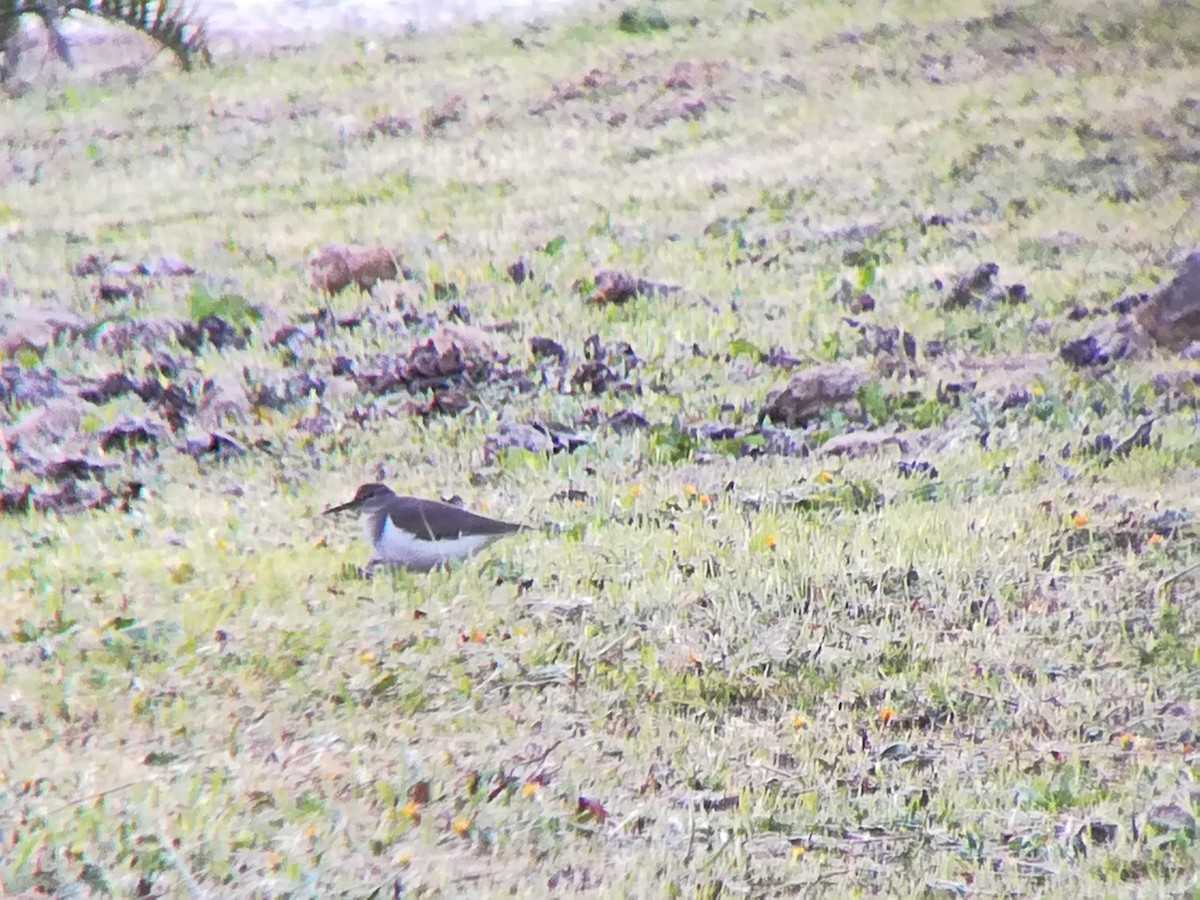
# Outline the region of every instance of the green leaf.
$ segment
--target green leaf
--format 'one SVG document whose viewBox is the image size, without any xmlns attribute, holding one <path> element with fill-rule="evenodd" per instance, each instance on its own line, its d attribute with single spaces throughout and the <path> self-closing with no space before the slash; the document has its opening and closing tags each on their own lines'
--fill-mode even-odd
<svg viewBox="0 0 1200 900">
<path fill-rule="evenodd" d="M 187 300 L 189 317 L 194 321 L 198 321 L 210 315 L 219 317 L 235 325 L 243 326 L 261 320 L 263 316 L 261 310 L 251 304 L 242 296 L 230 293 L 214 297 L 203 284 L 195 283 L 189 293 Z"/>
<path fill-rule="evenodd" d="M 633 8 L 624 10 L 618 18 L 617 27 L 619 31 L 628 34 L 646 34 L 658 31 L 664 31 L 670 29 L 670 24 L 662 12 L 656 7 L 648 7 L 644 9 Z"/>
<path fill-rule="evenodd" d="M 562 235 L 558 235 L 539 248 L 539 251 L 549 256 L 554 256 L 558 255 L 567 243 L 566 237 Z"/>
<path fill-rule="evenodd" d="M 749 356 L 757 360 L 762 360 L 765 356 L 762 350 L 754 344 L 743 338 L 736 338 L 728 345 L 728 352 L 732 357 Z"/>
</svg>

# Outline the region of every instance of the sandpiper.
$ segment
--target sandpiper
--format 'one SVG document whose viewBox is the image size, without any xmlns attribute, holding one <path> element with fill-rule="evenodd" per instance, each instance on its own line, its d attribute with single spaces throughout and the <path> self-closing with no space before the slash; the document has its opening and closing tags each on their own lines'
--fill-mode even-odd
<svg viewBox="0 0 1200 900">
<path fill-rule="evenodd" d="M 417 572 L 426 572 L 438 566 L 468 558 L 500 538 L 521 530 L 521 525 L 487 518 L 446 502 L 397 495 L 384 484 L 370 483 L 359 487 L 353 499 L 346 503 L 325 510 L 325 515 L 346 511 L 359 511 L 362 515 L 366 540 L 375 547 L 366 567 L 367 572 L 376 566 L 394 566 Z"/>
</svg>

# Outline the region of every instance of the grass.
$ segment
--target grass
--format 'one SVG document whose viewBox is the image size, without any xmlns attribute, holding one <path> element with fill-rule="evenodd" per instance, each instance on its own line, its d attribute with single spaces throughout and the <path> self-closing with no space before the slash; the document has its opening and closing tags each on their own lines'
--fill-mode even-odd
<svg viewBox="0 0 1200 900">
<path fill-rule="evenodd" d="M 401 396 L 334 390 L 218 423 L 252 450 L 230 461 L 194 460 L 163 441 L 159 455 L 109 453 L 147 491 L 128 511 L 3 515 L 0 532 L 0 882 L 8 894 L 84 889 L 116 895 L 368 896 L 587 892 L 597 895 L 1187 895 L 1197 890 L 1196 719 L 1200 701 L 1195 506 L 1199 492 L 1194 363 L 1151 352 L 1082 374 L 1057 358 L 1059 344 L 1090 327 L 1064 314 L 1155 287 L 1200 228 L 1194 69 L 1200 31 L 1187 6 L 1142 2 L 993 7 L 957 0 L 941 4 L 679 4 L 370 41 L 334 37 L 307 51 L 234 59 L 186 76 L 156 60 L 132 88 L 83 75 L 43 77 L 0 116 L 9 161 L 0 206 L 8 311 L 33 302 L 72 310 L 90 322 L 215 312 L 250 330 L 246 347 L 182 352 L 184 390 L 200 401 L 207 378 L 305 371 L 332 382 L 333 361 L 407 352 L 459 303 L 478 325 L 514 323 L 490 337 L 530 381 L 481 384 L 466 415 L 408 415 Z M 317 515 L 378 477 L 402 493 L 461 495 L 476 509 L 538 526 L 454 571 L 359 580 L 366 551 L 350 524 Z M 813 456 L 772 456 L 764 433 L 746 433 L 789 371 L 768 361 L 775 346 L 808 364 L 861 361 L 874 372 L 857 408 L 825 414 L 801 433 Z M 305 255 L 328 241 L 398 246 L 414 280 L 325 300 L 308 287 Z M 198 274 L 151 283 L 142 297 L 107 303 L 71 267 L 85 253 L 183 256 Z M 856 318 L 909 331 L 921 349 L 911 373 L 897 374 L 863 351 L 836 295 L 843 280 L 879 304 Z M 115 354 L 81 338 L 19 360 L 67 378 L 143 370 L 154 352 L 138 345 Z M 987 260 L 1031 295 L 1026 304 L 944 310 L 937 287 Z M 627 390 L 594 395 L 568 388 L 589 334 L 637 353 Z M 484 449 L 502 425 L 532 419 L 571 423 L 593 438 L 573 454 Z M 596 308 L 572 287 L 607 266 L 685 287 L 682 292 Z M 819 444 L 844 432 L 902 426 L 929 438 L 854 459 L 819 455 Z M 286 353 L 268 341 L 281 326 L 322 308 L 364 320 Z M 78 446 L 123 415 L 157 415 L 132 394 L 88 409 Z M 570 361 L 541 380 L 528 348 L 534 335 L 558 340 Z M 1091 449 L 1100 433 L 1119 441 L 1153 416 L 1152 442 L 1122 455 Z M 589 424 L 630 408 L 652 425 L 627 432 Z M 407 118 L 412 130 L 369 137 L 380 115 Z M 30 481 L 13 453 L 4 462 L 5 485 Z M 535 274 L 518 286 L 504 272 L 521 255 Z M 451 96 L 462 96 L 460 120 L 434 124 Z M 742 429 L 730 439 L 694 431 L 712 421 Z M 318 413 L 332 424 L 314 435 L 296 427 Z M 899 458 L 935 466 L 904 477 Z M 9 404 L 5 426 L 31 412 Z"/>
</svg>

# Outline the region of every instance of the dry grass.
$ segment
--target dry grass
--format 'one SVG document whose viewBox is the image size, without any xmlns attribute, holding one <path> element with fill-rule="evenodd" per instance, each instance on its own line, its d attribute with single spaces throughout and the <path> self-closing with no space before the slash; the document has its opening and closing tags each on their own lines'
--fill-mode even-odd
<svg viewBox="0 0 1200 900">
<path fill-rule="evenodd" d="M 1009 15 L 965 1 L 892 4 L 664 4 L 670 30 L 627 35 L 610 12 L 527 30 L 489 26 L 446 35 L 328 44 L 184 76 L 156 60 L 133 86 L 52 72 L 3 108 L 0 210 L 8 309 L 38 300 L 96 319 L 185 312 L 192 280 L 263 308 L 247 348 L 200 353 L 194 377 L 287 367 L 273 330 L 325 304 L 306 284 L 305 254 L 328 241 L 395 244 L 414 273 L 399 302 L 442 318 L 456 301 L 480 324 L 515 322 L 494 339 L 530 372 L 529 337 L 557 339 L 578 365 L 588 334 L 635 349 L 637 395 L 484 385 L 469 415 L 353 420 L 353 406 L 400 407 L 400 398 L 314 397 L 225 426 L 258 450 L 231 462 L 196 461 L 165 446 L 157 459 L 116 458 L 149 492 L 130 512 L 3 516 L 0 534 L 0 882 L 9 894 L 84 886 L 122 896 L 366 896 L 588 892 L 598 895 L 953 894 L 1187 894 L 1196 890 L 1196 722 L 1200 715 L 1195 506 L 1199 490 L 1195 385 L 1162 387 L 1194 364 L 1149 354 L 1090 376 L 1056 360 L 1058 345 L 1086 328 L 1063 313 L 1152 287 L 1199 229 L 1195 67 L 1200 31 L 1187 5 L 1141 3 L 1028 5 Z M 788 374 L 754 355 L 777 345 L 806 363 L 855 359 L 858 338 L 833 296 L 842 278 L 869 289 L 879 306 L 865 318 L 947 346 L 905 379 L 884 377 L 860 414 L 830 414 L 806 432 L 811 443 L 865 424 L 934 428 L 930 442 L 905 454 L 936 465 L 938 478 L 901 477 L 894 447 L 864 458 L 741 456 L 735 443 L 689 437 L 687 427 L 717 420 L 745 427 Z M 544 526 L 451 573 L 359 580 L 357 531 L 316 514 L 378 476 L 402 493 L 461 494 L 478 509 Z M 384 288 L 331 301 L 338 316 L 366 311 L 364 325 L 304 346 L 298 366 L 327 378 L 335 358 L 408 351 L 431 323 L 400 324 Z M 516 449 L 485 459 L 485 440 L 503 421 L 582 421 L 588 408 L 639 411 L 654 427 L 627 433 L 597 427 L 590 447 L 548 457 Z M 71 266 L 88 253 L 179 253 L 199 271 L 110 306 Z M 933 286 L 988 260 L 1032 296 L 1025 305 L 945 311 Z M 608 309 L 587 306 L 571 285 L 610 265 L 686 289 Z M 63 376 L 142 369 L 152 354 L 135 346 L 118 359 L 81 340 L 50 349 L 42 361 Z M 1101 431 L 1122 438 L 1153 415 L 1154 441 L 1120 459 L 1079 453 Z M 146 407 L 129 395 L 89 411 L 92 431 Z M 380 116 L 407 119 L 411 132 L 366 137 Z M 522 254 L 536 275 L 518 287 L 503 273 Z M 970 378 L 967 400 L 938 399 L 938 385 Z M 319 412 L 333 431 L 309 436 L 294 426 Z M 458 120 L 435 122 L 454 94 L 462 97 Z M 1186 526 L 1152 537 L 1168 509 Z M 1009 391 L 1028 390 L 1027 404 L 1000 409 Z M 588 493 L 583 503 L 552 499 L 569 486 Z"/>
</svg>

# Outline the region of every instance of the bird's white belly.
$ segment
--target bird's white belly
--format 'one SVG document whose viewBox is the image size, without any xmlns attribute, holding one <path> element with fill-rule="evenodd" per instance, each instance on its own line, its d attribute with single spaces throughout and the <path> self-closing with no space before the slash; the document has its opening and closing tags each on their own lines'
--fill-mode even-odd
<svg viewBox="0 0 1200 900">
<path fill-rule="evenodd" d="M 375 545 L 374 560 L 384 563 L 398 564 L 415 570 L 427 570 L 447 561 L 464 559 L 479 551 L 495 540 L 499 535 L 461 535 L 457 538 L 434 541 L 421 540 L 409 533 L 397 528 L 388 517 L 379 539 Z"/>
</svg>

